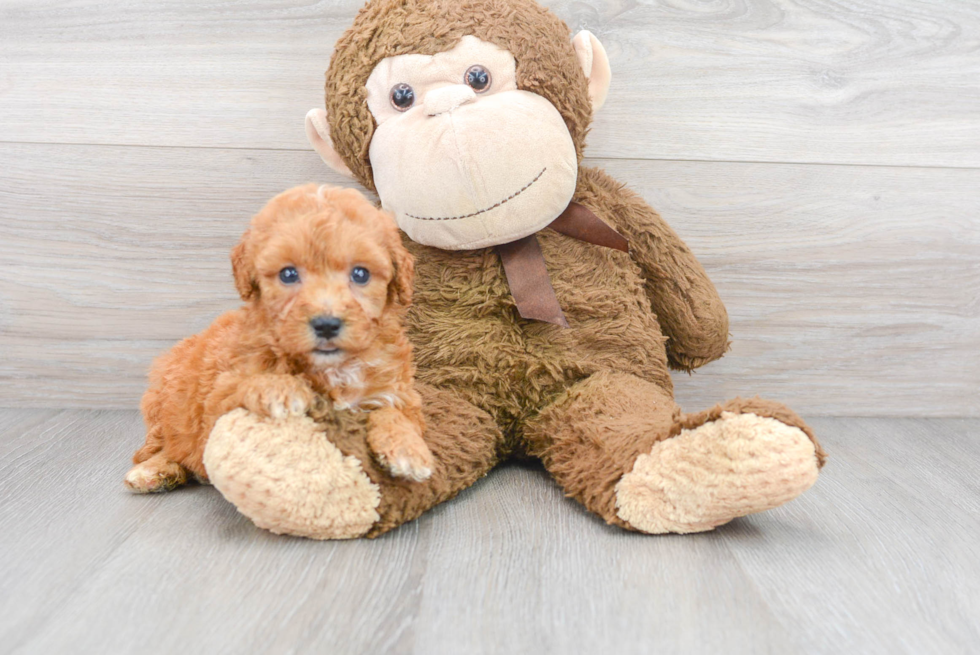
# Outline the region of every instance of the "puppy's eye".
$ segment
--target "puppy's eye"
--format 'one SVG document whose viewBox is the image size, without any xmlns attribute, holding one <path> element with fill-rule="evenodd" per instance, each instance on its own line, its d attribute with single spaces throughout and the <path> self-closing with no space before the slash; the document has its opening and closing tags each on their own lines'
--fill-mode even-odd
<svg viewBox="0 0 980 655">
<path fill-rule="evenodd" d="M 355 284 L 364 285 L 370 280 L 370 272 L 364 267 L 357 266 L 352 269 L 350 278 Z"/>
<path fill-rule="evenodd" d="M 287 285 L 291 285 L 299 282 L 299 274 L 296 268 L 288 265 L 279 272 L 279 278 L 282 283 Z"/>
<path fill-rule="evenodd" d="M 403 83 L 395 85 L 391 90 L 390 95 L 390 101 L 395 109 L 402 112 L 406 111 L 414 105 L 415 97 L 414 91 L 410 85 Z"/>
<path fill-rule="evenodd" d="M 475 92 L 480 93 L 484 92 L 490 88 L 491 82 L 491 76 L 489 71 L 481 65 L 472 65 L 466 72 L 464 76 L 465 83 L 469 85 Z"/>
</svg>

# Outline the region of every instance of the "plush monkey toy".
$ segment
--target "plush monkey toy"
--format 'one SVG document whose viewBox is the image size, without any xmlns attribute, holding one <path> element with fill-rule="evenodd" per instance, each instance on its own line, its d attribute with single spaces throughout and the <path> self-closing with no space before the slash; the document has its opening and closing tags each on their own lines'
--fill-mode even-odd
<svg viewBox="0 0 980 655">
<path fill-rule="evenodd" d="M 735 399 L 700 413 L 683 414 L 674 402 L 669 368 L 689 371 L 722 356 L 728 345 L 728 319 L 716 291 L 692 253 L 643 200 L 598 169 L 581 167 L 586 132 L 610 85 L 610 69 L 602 45 L 588 31 L 571 38 L 566 24 L 531 0 L 370 0 L 337 44 L 326 77 L 326 108 L 307 115 L 307 136 L 326 163 L 378 193 L 382 206 L 394 214 L 416 259 L 415 303 L 409 317 L 428 429 L 425 438 L 437 462 L 430 480 L 414 482 L 392 478 L 371 457 L 364 440 L 364 417 L 340 410 L 321 417 L 266 422 L 239 409 L 219 420 L 204 459 L 212 483 L 259 527 L 317 538 L 376 537 L 465 489 L 505 457 L 517 453 L 538 457 L 565 492 L 609 523 L 648 533 L 708 531 L 737 517 L 773 508 L 794 498 L 813 484 L 826 457 L 809 428 L 788 408 L 772 401 Z"/>
</svg>

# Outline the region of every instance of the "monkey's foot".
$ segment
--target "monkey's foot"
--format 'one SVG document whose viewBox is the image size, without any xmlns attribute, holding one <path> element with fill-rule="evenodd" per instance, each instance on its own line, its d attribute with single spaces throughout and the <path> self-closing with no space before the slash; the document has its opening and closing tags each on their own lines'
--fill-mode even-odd
<svg viewBox="0 0 980 655">
<path fill-rule="evenodd" d="M 211 482 L 229 502 L 258 526 L 278 534 L 289 534 L 317 539 L 342 539 L 363 536 L 379 519 L 380 490 L 365 473 L 359 460 L 353 456 L 346 456 L 328 439 L 323 427 L 306 416 L 281 419 L 264 419 L 243 409 L 237 409 L 223 416 L 214 427 L 204 453 L 204 464 Z"/>
<path fill-rule="evenodd" d="M 738 517 L 774 508 L 798 496 L 816 481 L 819 465 L 814 443 L 802 430 L 774 419 L 750 413 L 725 412 L 717 419 L 657 443 L 649 453 L 638 457 L 631 471 L 624 475 L 616 486 L 616 507 L 618 516 L 640 531 L 650 533 L 686 533 L 707 531 Z"/>
</svg>

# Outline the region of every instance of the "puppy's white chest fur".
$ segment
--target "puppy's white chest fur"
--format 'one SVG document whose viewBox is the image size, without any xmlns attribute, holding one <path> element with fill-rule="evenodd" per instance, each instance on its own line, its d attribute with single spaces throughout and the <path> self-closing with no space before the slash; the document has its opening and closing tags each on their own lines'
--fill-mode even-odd
<svg viewBox="0 0 980 655">
<path fill-rule="evenodd" d="M 328 368 L 323 371 L 324 376 L 332 389 L 364 389 L 365 367 L 362 361 L 356 361 L 347 362 L 335 367 Z"/>
<path fill-rule="evenodd" d="M 330 394 L 335 410 L 368 411 L 388 406 L 393 407 L 399 407 L 401 403 L 397 394 L 390 392 L 374 393 L 370 395 L 365 395 L 366 389 L 365 379 L 371 366 L 359 361 L 355 361 L 322 371 L 331 389 Z"/>
</svg>

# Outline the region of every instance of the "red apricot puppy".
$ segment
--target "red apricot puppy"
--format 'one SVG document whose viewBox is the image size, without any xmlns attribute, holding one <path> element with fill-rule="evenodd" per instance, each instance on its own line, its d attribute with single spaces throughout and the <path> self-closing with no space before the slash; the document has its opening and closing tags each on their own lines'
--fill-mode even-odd
<svg viewBox="0 0 980 655">
<path fill-rule="evenodd" d="M 141 407 L 148 430 L 145 445 L 137 451 L 124 483 L 135 492 L 166 491 L 186 482 L 190 476 L 207 481 L 202 459 L 209 434 L 218 418 L 239 406 L 272 420 L 305 413 L 319 396 L 339 409 L 369 410 L 368 445 L 391 474 L 420 482 L 431 475 L 434 459 L 421 437 L 424 428 L 420 397 L 414 389 L 411 349 L 401 323 L 411 299 L 414 266 L 391 216 L 377 209 L 359 191 L 309 185 L 289 190 L 272 199 L 258 215 L 231 254 L 236 287 L 246 304 L 221 316 L 206 331 L 184 340 L 154 363 Z"/>
</svg>

